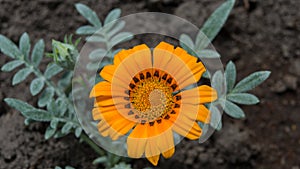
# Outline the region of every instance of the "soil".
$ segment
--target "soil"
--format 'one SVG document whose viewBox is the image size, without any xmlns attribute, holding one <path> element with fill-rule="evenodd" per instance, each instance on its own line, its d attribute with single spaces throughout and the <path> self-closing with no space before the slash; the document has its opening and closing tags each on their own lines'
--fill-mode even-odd
<svg viewBox="0 0 300 169">
<path fill-rule="evenodd" d="M 224 64 L 231 60 L 236 63 L 238 71 L 238 80 L 253 72 L 260 70 L 268 70 L 272 71 L 270 78 L 263 84 L 252 91 L 261 99 L 260 104 L 253 106 L 242 106 L 248 118 L 241 120 L 236 120 L 224 115 L 223 122 L 223 128 L 221 132 L 217 132 L 206 142 L 200 145 L 193 141 L 184 140 L 176 148 L 176 153 L 172 158 L 167 160 L 161 159 L 158 168 L 164 169 L 169 168 L 192 169 L 204 168 L 215 169 L 238 169 L 267 168 L 300 169 L 300 91 L 298 87 L 300 83 L 300 15 L 299 10 L 300 0 L 238 0 L 227 22 L 213 43 L 216 48 L 221 55 Z M 91 163 L 96 157 L 95 152 L 86 145 L 81 143 L 72 136 L 68 136 L 61 139 L 51 139 L 45 142 L 43 134 L 47 125 L 40 123 L 35 123 L 28 126 L 23 125 L 24 118 L 16 111 L 7 106 L 2 100 L 6 97 L 19 98 L 35 105 L 37 100 L 30 96 L 28 86 L 30 78 L 24 83 L 13 87 L 11 84 L 12 74 L 1 72 L 0 77 L 1 86 L 0 95 L 0 168 L 6 169 L 19 168 L 52 168 L 57 165 L 63 166 L 68 165 L 78 168 L 98 168 Z M 0 0 L 0 33 L 10 38 L 16 43 L 23 32 L 28 32 L 34 42 L 41 38 L 45 40 L 48 52 L 50 51 L 51 39 L 62 40 L 65 34 L 71 34 L 81 25 L 87 22 L 76 12 L 74 5 L 78 0 L 47 0 L 29 1 L 17 0 L 13 1 L 7 0 Z M 96 10 L 101 19 L 113 8 L 118 7 L 122 9 L 122 15 L 145 11 L 157 11 L 174 14 L 184 18 L 199 26 L 222 1 L 218 0 L 205 0 L 201 1 L 193 0 L 155 0 L 139 1 L 135 0 L 119 1 L 115 0 L 103 1 L 81 1 Z M 130 161 L 132 166 L 137 169 L 152 166 L 144 159 Z M 0 66 L 11 59 L 1 55 Z"/>
</svg>

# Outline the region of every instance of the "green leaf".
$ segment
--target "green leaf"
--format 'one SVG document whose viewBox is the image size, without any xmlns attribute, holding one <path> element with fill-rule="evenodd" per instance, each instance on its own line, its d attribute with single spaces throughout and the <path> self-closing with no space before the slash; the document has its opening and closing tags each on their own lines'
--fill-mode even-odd
<svg viewBox="0 0 300 169">
<path fill-rule="evenodd" d="M 78 2 L 75 6 L 78 12 L 84 17 L 93 25 L 98 28 L 101 28 L 102 26 L 102 25 L 96 13 L 88 7 L 86 5 L 79 3 Z"/>
<path fill-rule="evenodd" d="M 19 44 L 20 49 L 23 54 L 24 55 L 26 59 L 24 60 L 28 60 L 30 51 L 30 47 L 31 47 L 30 43 L 30 39 L 27 33 L 23 33 L 23 34 L 20 39 Z"/>
<path fill-rule="evenodd" d="M 11 107 L 21 112 L 24 111 L 35 109 L 35 108 L 27 103 L 17 99 L 11 98 L 5 98 L 4 101 Z"/>
<path fill-rule="evenodd" d="M 121 13 L 121 10 L 119 8 L 115 8 L 117 9 L 114 9 L 109 13 L 105 19 L 104 24 L 105 25 L 106 25 L 111 22 L 116 20 L 120 17 Z"/>
<path fill-rule="evenodd" d="M 65 169 L 76 169 L 70 166 L 66 166 Z"/>
<path fill-rule="evenodd" d="M 202 75 L 203 78 L 210 79 L 210 74 L 208 70 L 206 70 Z"/>
<path fill-rule="evenodd" d="M 210 58 L 208 59 L 220 58 L 220 54 L 217 52 L 213 50 L 205 49 L 204 49 L 200 51 L 197 51 L 197 56 L 201 58 Z"/>
<path fill-rule="evenodd" d="M 194 48 L 194 44 L 192 40 L 188 35 L 184 34 L 183 33 L 180 37 L 180 46 L 184 49 L 190 54 L 194 56 L 198 56 L 197 55 L 193 49 Z"/>
<path fill-rule="evenodd" d="M 209 43 L 214 39 L 219 32 L 226 21 L 234 5 L 235 1 L 236 0 L 228 0 L 225 2 L 212 13 L 212 15 L 208 18 L 199 32 L 196 39 L 196 49 L 198 49 L 198 50 L 206 48 Z M 201 32 L 202 32 L 208 37 L 209 41 L 203 39 L 203 36 Z"/>
<path fill-rule="evenodd" d="M 9 72 L 21 65 L 25 63 L 21 60 L 14 60 L 10 62 L 9 62 L 2 66 L 1 70 L 5 72 Z"/>
<path fill-rule="evenodd" d="M 45 81 L 41 78 L 37 78 L 33 80 L 30 85 L 30 91 L 33 96 L 34 96 L 39 93 L 40 93 L 44 86 Z"/>
<path fill-rule="evenodd" d="M 133 38 L 133 34 L 129 32 L 122 32 L 120 33 L 119 33 L 113 37 L 112 37 L 110 41 L 111 43 L 111 47 L 112 47 L 122 42 L 129 40 Z"/>
<path fill-rule="evenodd" d="M 239 93 L 248 91 L 254 88 L 266 80 L 269 76 L 271 72 L 269 71 L 259 71 L 254 73 L 253 73 L 248 76 L 239 82 L 232 91 L 232 93 Z"/>
<path fill-rule="evenodd" d="M 38 109 L 29 109 L 31 110 L 26 110 L 22 112 L 21 113 L 26 117 L 32 119 L 36 121 L 43 121 L 41 122 L 47 121 L 51 121 L 53 117 L 54 116 L 50 113 L 44 110 Z"/>
<path fill-rule="evenodd" d="M 211 84 L 214 89 L 217 89 L 215 90 L 219 93 L 218 94 L 219 97 L 225 94 L 225 93 L 224 89 L 225 91 L 224 76 L 223 74 L 220 70 L 215 73 L 214 74 L 212 78 Z"/>
<path fill-rule="evenodd" d="M 245 115 L 243 111 L 240 107 L 233 103 L 227 100 L 225 100 L 225 105 L 224 110 L 226 113 L 227 114 L 232 117 L 234 118 L 238 118 L 238 119 L 246 117 L 245 116 Z"/>
<path fill-rule="evenodd" d="M 98 49 L 97 49 L 93 51 L 89 54 L 89 58 L 92 60 L 97 60 L 102 58 L 106 55 L 107 51 L 107 50 L 100 48 Z"/>
<path fill-rule="evenodd" d="M 232 93 L 228 95 L 227 94 L 227 99 L 231 101 L 239 104 L 250 105 L 251 105 L 259 103 L 259 100 L 255 95 L 246 93 Z"/>
<path fill-rule="evenodd" d="M 90 35 L 95 33 L 98 29 L 95 27 L 88 25 L 83 26 L 80 27 L 76 30 L 76 34 L 83 35 Z"/>
<path fill-rule="evenodd" d="M 2 35 L 0 35 L 0 51 L 4 54 L 12 58 L 21 58 L 23 56 L 21 52 L 15 44 L 10 40 L 4 36 Z"/>
<path fill-rule="evenodd" d="M 211 103 L 210 109 L 211 115 L 210 124 L 214 129 L 218 129 L 219 125 L 220 121 L 221 123 L 222 115 L 218 108 L 212 104 Z"/>
<path fill-rule="evenodd" d="M 73 76 L 72 72 L 66 72 L 66 74 L 65 72 L 59 81 L 58 80 L 58 85 L 59 87 L 64 89 L 64 88 L 68 87 L 71 83 L 71 80 Z"/>
<path fill-rule="evenodd" d="M 114 26 L 107 32 L 107 37 L 110 38 L 118 32 L 122 30 L 125 26 L 125 21 L 120 21 L 116 22 Z"/>
<path fill-rule="evenodd" d="M 101 156 L 103 157 L 99 157 L 94 160 L 93 160 L 92 164 L 93 162 L 93 165 L 95 165 L 99 164 L 104 163 L 108 160 L 106 156 Z"/>
<path fill-rule="evenodd" d="M 235 64 L 231 61 L 226 65 L 225 74 L 227 89 L 227 93 L 229 93 L 233 88 L 236 81 L 236 69 Z"/>
<path fill-rule="evenodd" d="M 73 126 L 73 123 L 69 122 L 67 122 L 67 124 L 66 122 L 62 128 L 61 132 L 64 134 L 65 134 L 69 133 Z"/>
<path fill-rule="evenodd" d="M 92 71 L 94 71 L 98 69 L 99 67 L 99 63 L 91 62 L 86 65 L 87 70 Z"/>
<path fill-rule="evenodd" d="M 185 34 L 181 34 L 179 39 L 180 41 L 180 46 L 183 46 L 181 47 L 185 46 L 190 47 L 188 48 L 194 49 L 194 45 L 193 40 L 190 38 L 191 37 Z"/>
<path fill-rule="evenodd" d="M 31 60 L 35 67 L 39 67 L 38 66 L 40 63 L 43 57 L 44 53 L 45 45 L 43 40 L 42 39 L 38 41 L 35 45 L 33 49 L 32 56 Z"/>
<path fill-rule="evenodd" d="M 34 122 L 34 120 L 27 118 L 24 120 L 24 123 L 27 127 L 30 123 Z"/>
<path fill-rule="evenodd" d="M 63 133 L 59 130 L 57 130 L 56 134 L 55 132 L 54 138 L 60 138 L 64 136 L 65 136 L 67 135 Z"/>
<path fill-rule="evenodd" d="M 51 128 L 56 129 L 59 123 L 59 120 L 55 118 L 53 118 L 50 123 Z"/>
<path fill-rule="evenodd" d="M 60 113 L 61 116 L 63 116 L 67 109 L 68 104 L 62 99 L 60 98 L 58 98 L 55 102 L 57 106 L 57 110 L 60 112 L 54 112 L 56 113 Z"/>
<path fill-rule="evenodd" d="M 75 135 L 78 139 L 79 138 L 82 132 L 82 128 L 81 127 L 77 127 L 75 131 Z"/>
<path fill-rule="evenodd" d="M 61 167 L 57 166 L 56 165 L 55 169 L 63 169 Z"/>
<path fill-rule="evenodd" d="M 51 88 L 46 88 L 43 92 L 38 101 L 38 105 L 39 107 L 43 107 L 47 105 L 53 97 L 54 95 L 54 90 Z"/>
<path fill-rule="evenodd" d="M 105 37 L 93 35 L 93 36 L 86 37 L 86 41 L 89 42 L 96 42 L 94 43 L 101 42 L 106 42 L 107 40 L 106 41 Z"/>
<path fill-rule="evenodd" d="M 32 69 L 30 68 L 24 68 L 20 70 L 14 75 L 12 82 L 12 85 L 15 85 L 21 82 L 27 78 L 32 72 Z"/>
<path fill-rule="evenodd" d="M 54 135 L 56 131 L 56 129 L 49 126 L 47 128 L 44 136 L 46 140 L 47 140 L 53 136 L 54 136 Z"/>
<path fill-rule="evenodd" d="M 47 79 L 49 79 L 56 75 L 62 71 L 63 71 L 63 68 L 62 68 L 56 64 L 54 63 L 49 63 L 47 67 L 44 74 Z"/>
</svg>

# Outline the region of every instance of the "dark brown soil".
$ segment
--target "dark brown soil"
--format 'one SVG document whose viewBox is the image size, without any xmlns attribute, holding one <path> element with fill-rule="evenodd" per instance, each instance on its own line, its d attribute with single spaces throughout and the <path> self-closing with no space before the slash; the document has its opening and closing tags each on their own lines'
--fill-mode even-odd
<svg viewBox="0 0 300 169">
<path fill-rule="evenodd" d="M 158 168 L 178 168 L 183 169 L 200 168 L 217 169 L 252 168 L 267 168 L 300 169 L 300 92 L 298 88 L 300 81 L 300 15 L 299 10 L 300 0 L 249 0 L 250 7 L 246 8 L 243 0 L 238 1 L 228 21 L 213 44 L 222 55 L 222 59 L 225 64 L 229 60 L 234 60 L 237 65 L 239 79 L 257 70 L 272 70 L 271 78 L 252 92 L 262 99 L 259 105 L 243 107 L 248 118 L 244 120 L 235 120 L 225 116 L 223 120 L 224 126 L 221 132 L 217 132 L 206 142 L 200 145 L 196 142 L 185 140 L 176 147 L 176 154 L 169 160 L 161 160 Z M 58 140 L 45 141 L 43 135 L 46 126 L 40 122 L 26 127 L 23 122 L 24 118 L 19 113 L 5 105 L 2 98 L 13 97 L 25 100 L 32 104 L 36 104 L 36 100 L 29 95 L 28 82 L 14 87 L 11 86 L 12 74 L 1 72 L 0 77 L 1 86 L 0 95 L 0 168 L 6 169 L 19 168 L 52 168 L 57 165 L 63 166 L 70 165 L 79 168 L 97 168 L 90 163 L 97 156 L 87 145 L 79 143 L 72 135 Z M 50 52 L 51 38 L 62 40 L 65 34 L 74 33 L 78 27 L 86 22 L 75 10 L 74 5 L 78 0 L 67 0 L 63 1 L 55 0 L 21 1 L 0 0 L 0 33 L 17 42 L 20 35 L 27 31 L 34 42 L 43 37 Z M 109 1 L 93 1 L 82 1 L 96 10 L 101 19 L 114 7 L 122 8 L 123 15 L 144 11 L 157 11 L 175 14 L 188 20 L 200 27 L 205 18 L 223 1 L 217 0 L 205 0 L 201 1 L 193 0 L 149 0 L 140 2 L 136 0 L 120 1 L 115 0 Z M 131 161 L 133 168 L 142 168 L 151 165 L 143 159 Z M 0 66 L 10 59 L 1 55 Z"/>
</svg>

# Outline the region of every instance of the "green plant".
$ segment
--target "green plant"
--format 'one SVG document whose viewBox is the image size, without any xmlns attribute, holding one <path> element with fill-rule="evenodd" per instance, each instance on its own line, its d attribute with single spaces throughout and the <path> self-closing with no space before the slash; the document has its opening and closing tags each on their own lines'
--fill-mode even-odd
<svg viewBox="0 0 300 169">
<path fill-rule="evenodd" d="M 35 79 L 31 81 L 29 89 L 33 97 L 39 94 L 37 103 L 38 107 L 34 107 L 23 101 L 12 98 L 5 98 L 5 102 L 13 108 L 21 112 L 25 118 L 25 124 L 28 125 L 34 121 L 48 122 L 49 125 L 45 132 L 45 139 L 62 137 L 72 132 L 78 138 L 92 147 L 99 156 L 93 163 L 96 164 L 101 164 L 107 168 L 111 168 L 115 169 L 122 168 L 131 168 L 131 166 L 123 162 L 124 158 L 106 152 L 100 148 L 85 134 L 75 114 L 72 99 L 72 79 L 74 67 L 78 57 L 78 48 L 79 38 L 74 42 L 71 36 L 65 38 L 64 42 L 52 40 L 52 53 L 44 54 L 45 45 L 43 40 L 39 40 L 32 48 L 28 33 L 24 33 L 19 40 L 19 45 L 17 45 L 3 35 L 0 35 L 0 51 L 13 60 L 2 66 L 1 70 L 4 72 L 10 72 L 19 67 L 23 66 L 13 77 L 12 84 L 16 85 L 22 82 L 31 74 L 35 74 Z M 207 72 L 203 77 L 211 79 L 214 88 L 218 91 L 219 99 L 208 106 L 212 109 L 210 125 L 218 130 L 222 128 L 221 119 L 221 113 L 219 107 L 223 107 L 226 114 L 234 118 L 245 118 L 243 110 L 237 104 L 249 105 L 258 103 L 259 99 L 255 96 L 247 92 L 260 84 L 270 76 L 270 71 L 261 71 L 253 73 L 236 84 L 236 70 L 234 62 L 230 61 L 226 66 L 225 72 L 218 71 L 213 73 Z M 104 44 L 105 48 L 98 48 L 89 54 L 89 62 L 86 67 L 92 71 L 98 70 L 107 64 L 112 63 L 114 55 L 121 50 L 112 48 L 120 43 L 127 41 L 133 38 L 133 34 L 129 32 L 119 32 L 125 27 L 125 22 L 119 19 L 121 13 L 121 9 L 114 9 L 109 13 L 102 24 L 96 13 L 86 6 L 82 4 L 76 4 L 76 10 L 91 24 L 79 27 L 75 34 L 87 36 L 84 41 L 91 42 L 99 42 Z M 205 23 L 193 42 L 192 38 L 185 34 L 180 36 L 180 45 L 191 54 L 203 58 L 221 58 L 220 54 L 212 50 L 205 49 L 218 33 L 227 19 L 232 8 L 235 2 L 234 0 L 228 0 L 216 10 Z M 45 55 L 54 59 L 47 66 L 46 70 L 42 71 L 40 65 L 41 61 Z M 103 59 L 105 60 L 99 67 L 98 61 Z M 209 41 L 203 39 L 203 33 L 207 36 Z M 95 83 L 93 79 L 88 79 L 89 83 Z M 103 80 L 99 75 L 97 81 Z M 66 169 L 73 168 L 67 166 Z"/>
</svg>

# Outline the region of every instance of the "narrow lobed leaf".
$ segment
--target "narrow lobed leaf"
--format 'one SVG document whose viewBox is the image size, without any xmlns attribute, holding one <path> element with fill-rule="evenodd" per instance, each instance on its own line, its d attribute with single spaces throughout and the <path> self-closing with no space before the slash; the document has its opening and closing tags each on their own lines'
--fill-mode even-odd
<svg viewBox="0 0 300 169">
<path fill-rule="evenodd" d="M 39 96 L 38 105 L 39 107 L 43 107 L 47 105 L 53 97 L 54 95 L 54 91 L 53 89 L 48 87 L 48 88 L 45 89 L 40 97 Z"/>
<path fill-rule="evenodd" d="M 25 63 L 21 60 L 14 60 L 12 61 L 7 63 L 1 67 L 1 70 L 5 72 L 9 72 L 23 64 Z"/>
<path fill-rule="evenodd" d="M 225 93 L 225 88 L 224 77 L 223 72 L 219 70 L 220 71 L 218 71 L 215 73 L 214 74 L 211 81 L 211 84 L 214 89 L 216 89 L 217 93 L 218 93 L 218 97 L 220 97 L 224 95 Z"/>
<path fill-rule="evenodd" d="M 236 80 L 236 69 L 235 64 L 231 61 L 226 65 L 225 74 L 227 89 L 227 93 L 229 93 L 233 88 L 235 84 Z"/>
<path fill-rule="evenodd" d="M 30 49 L 31 47 L 29 35 L 25 32 L 26 33 L 23 33 L 21 37 L 19 42 L 19 46 L 21 51 L 25 57 L 25 60 L 29 60 Z"/>
<path fill-rule="evenodd" d="M 79 3 L 78 2 L 75 6 L 78 12 L 85 18 L 93 25 L 98 28 L 98 29 L 102 27 L 102 25 L 96 13 L 87 6 L 83 4 Z"/>
<path fill-rule="evenodd" d="M 233 102 L 240 104 L 247 105 L 251 105 L 259 103 L 259 100 L 255 95 L 247 93 L 232 93 L 228 95 L 227 94 L 227 99 Z"/>
<path fill-rule="evenodd" d="M 63 71 L 63 68 L 54 63 L 50 63 L 50 65 L 49 63 L 44 73 L 45 77 L 48 79 L 52 78 L 54 76 Z"/>
<path fill-rule="evenodd" d="M 110 41 L 111 43 L 111 47 L 113 47 L 118 44 L 125 41 L 129 40 L 133 38 L 133 34 L 129 32 L 123 32 L 119 33 L 113 37 L 112 37 Z"/>
<path fill-rule="evenodd" d="M 50 123 L 51 128 L 56 129 L 58 127 L 59 121 L 57 118 L 53 118 Z"/>
<path fill-rule="evenodd" d="M 98 49 L 97 49 L 93 51 L 89 54 L 89 58 L 93 60 L 97 60 L 102 58 L 106 55 L 107 51 L 107 50 L 100 48 Z"/>
<path fill-rule="evenodd" d="M 193 40 L 190 38 L 191 37 L 186 34 L 181 34 L 183 35 L 180 35 L 179 41 L 180 39 L 180 44 L 183 48 L 183 46 L 187 46 L 192 49 L 194 49 L 194 45 Z"/>
<path fill-rule="evenodd" d="M 206 48 L 209 43 L 214 39 L 219 32 L 226 21 L 235 3 L 235 0 L 228 0 L 225 2 L 213 12 L 211 16 L 208 18 L 199 32 L 196 39 L 196 48 L 199 50 Z M 203 44 L 203 38 L 201 41 L 201 37 L 204 35 L 201 35 L 201 31 L 202 32 L 208 37 L 209 41 L 205 41 Z"/>
<path fill-rule="evenodd" d="M 120 20 L 122 21 L 117 21 L 113 27 L 112 26 L 112 30 L 111 28 L 107 33 L 107 37 L 110 38 L 117 33 L 122 30 L 125 26 L 125 21 L 124 21 Z"/>
<path fill-rule="evenodd" d="M 103 157 L 99 157 L 94 160 L 93 160 L 92 164 L 93 162 L 93 165 L 95 165 L 99 164 L 104 163 L 108 160 L 106 156 L 101 156 Z"/>
<path fill-rule="evenodd" d="M 104 25 L 106 25 L 111 22 L 116 20 L 120 17 L 121 13 L 121 10 L 118 8 L 114 9 L 113 9 L 107 16 L 104 21 Z"/>
<path fill-rule="evenodd" d="M 54 136 L 54 135 L 56 131 L 56 129 L 49 126 L 47 128 L 44 136 L 46 140 L 47 140 L 53 136 Z"/>
<path fill-rule="evenodd" d="M 38 41 L 35 45 L 32 52 L 31 60 L 34 66 L 37 67 L 38 67 L 38 66 L 40 63 L 43 57 L 44 53 L 45 45 L 43 40 L 42 39 Z"/>
<path fill-rule="evenodd" d="M 88 25 L 83 26 L 79 27 L 76 31 L 76 34 L 81 35 L 91 35 L 95 33 L 98 29 L 98 28 Z"/>
<path fill-rule="evenodd" d="M 21 82 L 27 78 L 32 72 L 32 69 L 28 67 L 26 68 L 24 68 L 18 71 L 14 76 L 12 81 L 12 85 L 15 85 Z"/>
<path fill-rule="evenodd" d="M 232 91 L 232 93 L 239 93 L 248 91 L 254 88 L 259 85 L 266 80 L 269 76 L 271 72 L 269 71 L 259 71 L 251 74 L 245 78 L 240 81 L 235 87 Z"/>
<path fill-rule="evenodd" d="M 206 58 L 211 59 L 220 58 L 220 54 L 217 52 L 213 50 L 208 49 L 204 49 L 200 51 L 197 51 L 197 56 L 201 58 Z"/>
<path fill-rule="evenodd" d="M 65 123 L 61 130 L 62 133 L 65 134 L 69 133 L 73 126 L 73 123 L 69 122 L 68 122 L 66 123 Z"/>
<path fill-rule="evenodd" d="M 30 91 L 33 96 L 38 95 L 36 94 L 40 93 L 44 86 L 45 81 L 41 78 L 37 78 L 33 80 L 30 85 Z"/>
<path fill-rule="evenodd" d="M 245 116 L 245 115 L 243 111 L 240 107 L 233 103 L 227 100 L 225 100 L 225 105 L 224 109 L 225 113 L 234 118 L 241 119 L 239 118 L 244 118 Z"/>
<path fill-rule="evenodd" d="M 75 135 L 78 139 L 79 138 L 82 132 L 82 128 L 81 127 L 77 127 L 75 131 Z"/>
<path fill-rule="evenodd" d="M 101 42 L 106 42 L 107 41 L 104 37 L 95 35 L 87 37 L 86 36 L 86 41 L 89 42 L 96 42 L 94 43 Z"/>
<path fill-rule="evenodd" d="M 36 121 L 43 121 L 41 122 L 51 121 L 53 117 L 54 116 L 50 113 L 44 110 L 38 109 L 29 109 L 31 110 L 27 110 L 20 112 L 26 117 L 32 119 Z"/>
<path fill-rule="evenodd" d="M 214 129 L 218 129 L 219 125 L 220 121 L 221 123 L 222 115 L 218 108 L 212 104 L 211 105 L 210 109 L 211 115 L 210 120 L 210 124 Z"/>
<path fill-rule="evenodd" d="M 11 98 L 5 98 L 4 101 L 11 107 L 21 112 L 24 111 L 35 109 L 34 107 L 23 101 L 17 99 Z"/>
<path fill-rule="evenodd" d="M 6 37 L 0 34 L 0 51 L 4 54 L 12 58 L 21 58 L 23 55 L 16 45 L 10 40 Z"/>
</svg>

